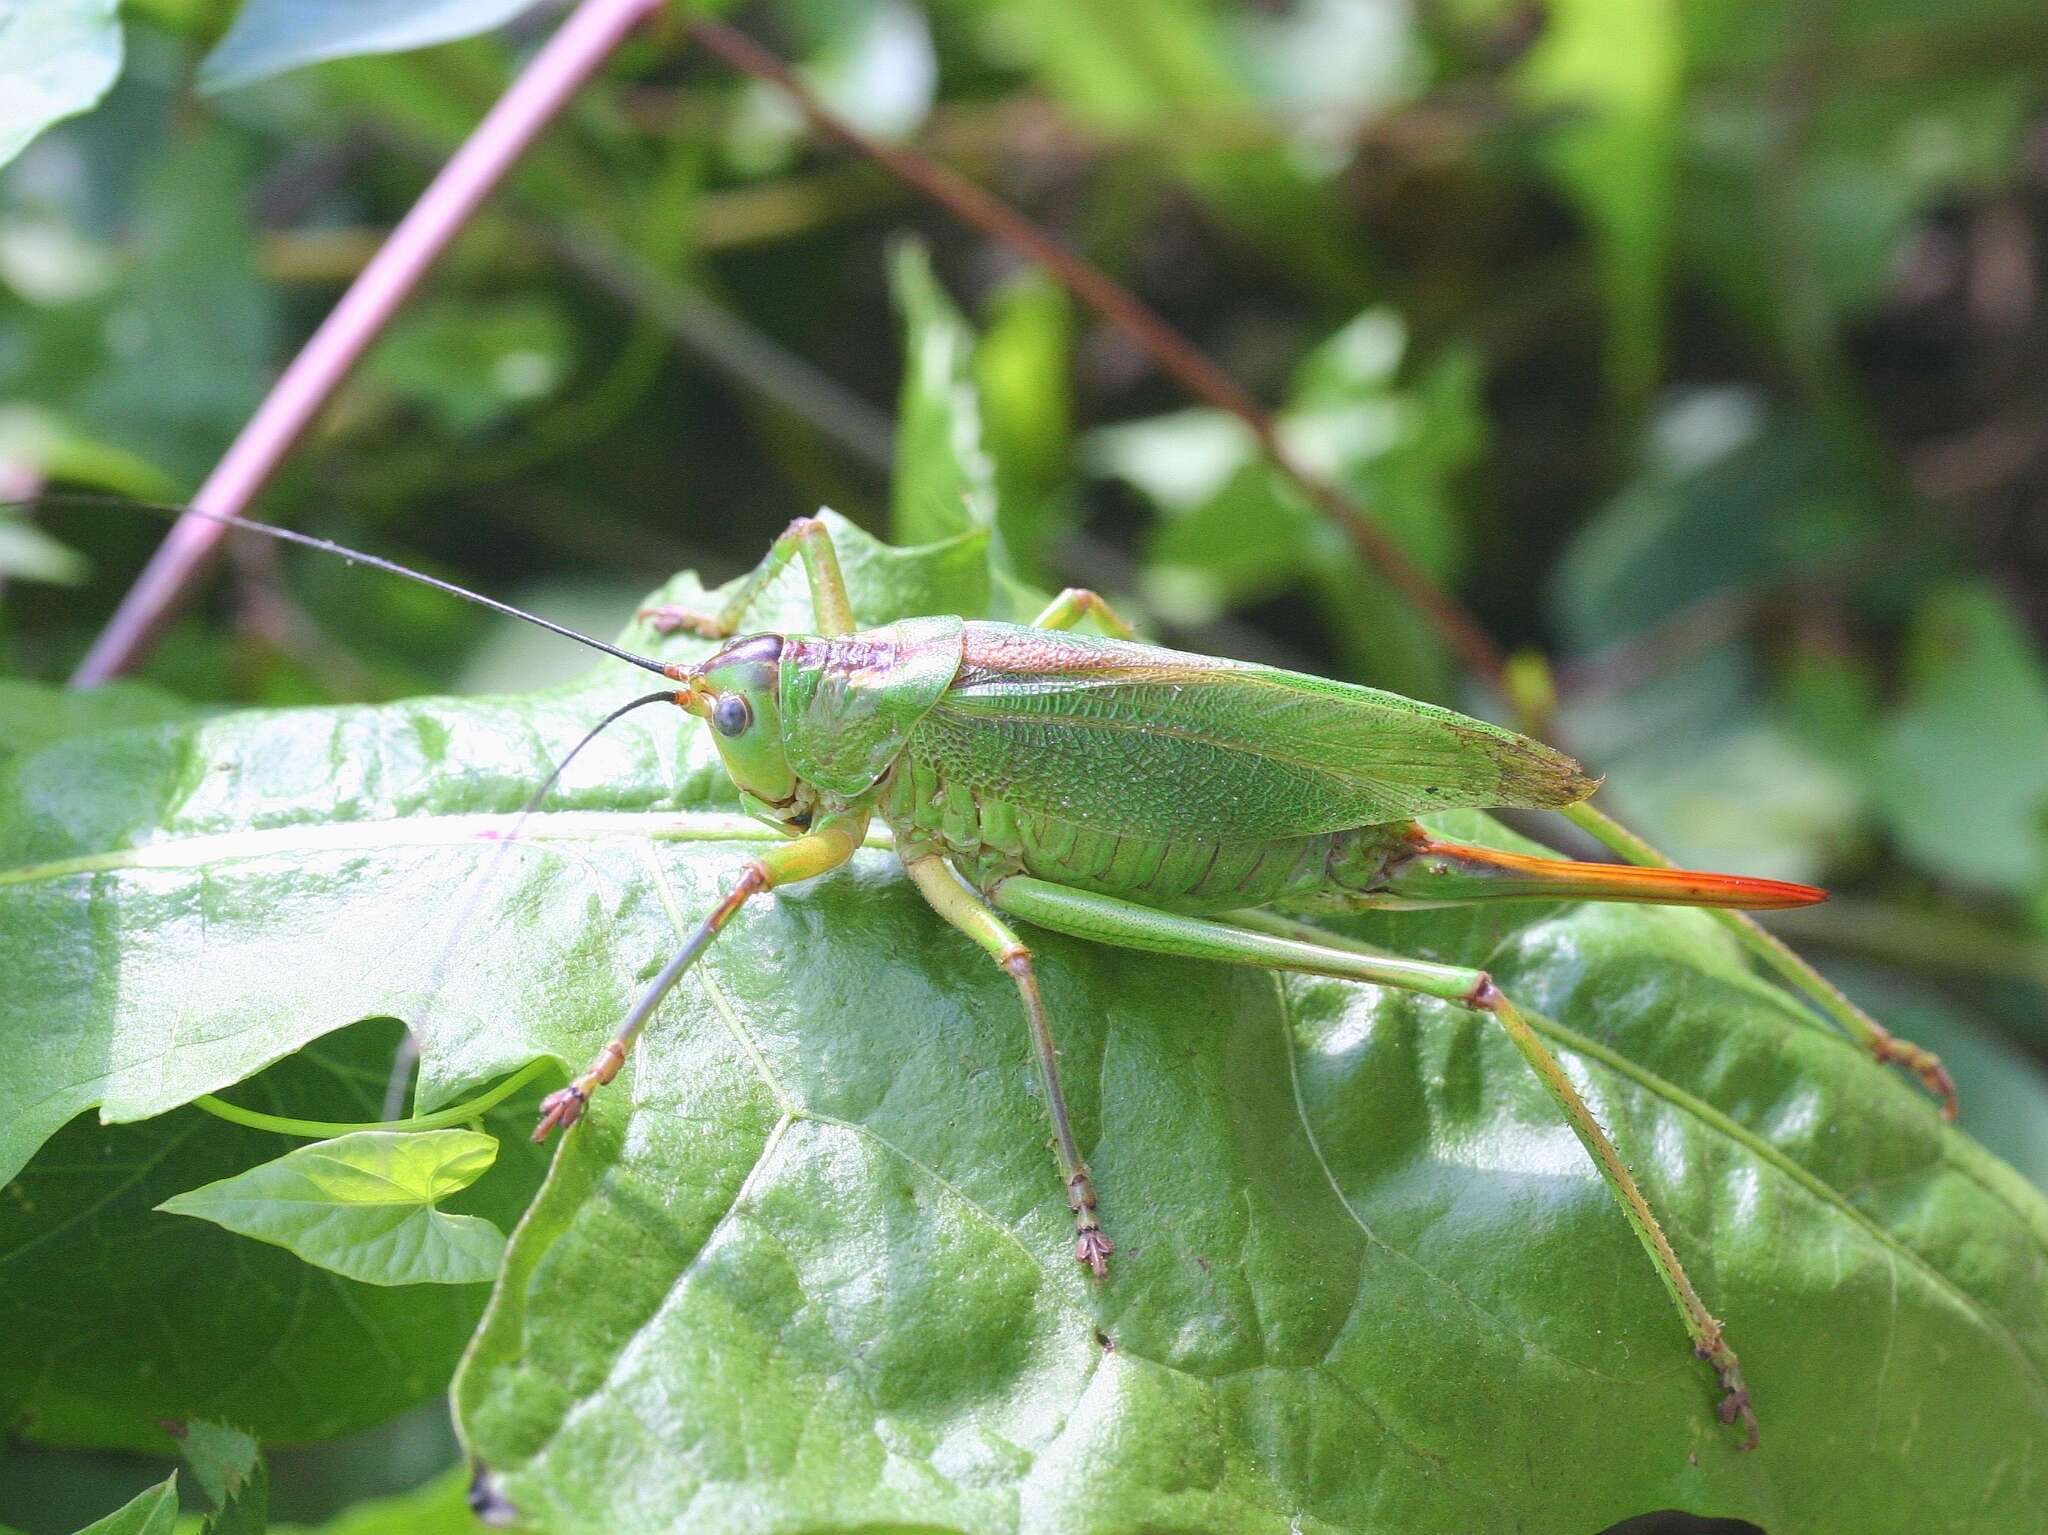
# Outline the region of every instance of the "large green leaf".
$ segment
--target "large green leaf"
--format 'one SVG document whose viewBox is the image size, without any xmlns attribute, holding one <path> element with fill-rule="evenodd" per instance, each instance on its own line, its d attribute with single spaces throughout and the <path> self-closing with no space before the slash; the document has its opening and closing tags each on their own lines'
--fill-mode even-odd
<svg viewBox="0 0 2048 1535">
<path fill-rule="evenodd" d="M 1488 959 L 1510 988 L 1586 1032 L 1575 1062 L 1749 1362 L 1765 1423 L 1765 1450 L 1746 1458 L 1710 1419 L 1707 1389 L 1631 1239 L 1514 1054 L 1483 1024 L 1451 1009 L 1333 983 L 1271 980 L 1039 941 L 1084 1133 L 1122 1251 L 1111 1283 L 1094 1290 L 1067 1266 L 1064 1212 L 1043 1171 L 1043 1139 L 1002 977 L 931 962 L 930 920 L 880 861 L 730 935 L 703 988 L 669 1016 L 664 1046 L 688 1071 L 643 1061 L 632 1104 L 610 1102 L 567 1156 L 524 1229 L 457 1394 L 469 1436 L 511 1501 L 549 1530 L 847 1528 L 867 1522 L 996 1529 L 1585 1529 L 1662 1504 L 1750 1516 L 1773 1528 L 1915 1529 L 2044 1439 L 2042 1210 L 2034 1194 L 1742 970 L 1715 930 L 1688 914 L 1602 911 L 1387 919 L 1376 935 L 1443 958 Z M 1954 1527 L 1994 1530 L 2042 1491 L 2038 1483 L 1981 1517 Z M 1883 1458 L 1887 1490 L 1853 1491 L 1848 1465 Z"/>
<path fill-rule="evenodd" d="M 1687 912 L 1542 906 L 1388 916 L 1361 930 L 1414 954 L 1489 965 L 1542 1024 L 1631 1159 L 1751 1373 L 1765 1440 L 1753 1455 L 1712 1418 L 1713 1391 L 1633 1238 L 1534 1080 L 1491 1026 L 1454 1008 L 1362 987 L 1209 968 L 1036 936 L 1076 1117 L 1121 1251 L 1105 1286 L 1078 1270 L 1009 982 L 924 909 L 879 848 L 838 874 L 751 906 L 661 1013 L 626 1071 L 570 1136 L 523 1223 L 455 1391 L 459 1423 L 495 1494 L 549 1531 L 929 1529 L 1583 1531 L 1660 1506 L 1750 1518 L 1772 1529 L 2011 1530 L 2040 1505 L 2048 1453 L 2048 1209 L 2027 1185 L 1745 967 L 1719 928 Z M 64 1115 L 100 1096 L 118 1118 L 157 1112 L 356 1016 L 397 1012 L 421 1033 L 428 1103 L 540 1053 L 577 1066 L 757 844 L 694 729 L 642 712 L 598 742 L 518 845 L 478 840 L 597 709 L 641 684 L 611 671 L 579 693 L 266 714 L 82 738 L 24 758 L 0 784 L 9 1011 L 0 1018 L 17 1152 L 61 1080 Z M 846 561 L 863 617 L 975 605 L 974 539 L 898 558 L 848 534 Z M 794 571 L 771 593 L 761 623 L 799 622 L 803 581 Z M 1471 816 L 1458 834 L 1506 836 Z"/>
</svg>

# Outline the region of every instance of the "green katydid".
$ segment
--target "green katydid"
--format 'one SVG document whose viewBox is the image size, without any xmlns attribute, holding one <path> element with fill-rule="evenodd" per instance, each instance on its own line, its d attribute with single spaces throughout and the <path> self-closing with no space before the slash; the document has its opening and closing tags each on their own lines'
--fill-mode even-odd
<svg viewBox="0 0 2048 1535">
<path fill-rule="evenodd" d="M 1081 1262 L 1102 1278 L 1113 1250 L 1062 1094 L 1051 1016 L 1017 922 L 1111 945 L 1349 979 L 1432 996 L 1495 1018 L 1553 1097 L 1649 1255 L 1699 1355 L 1718 1373 L 1723 1421 L 1755 1426 L 1739 1363 L 1612 1142 L 1514 1003 L 1480 970 L 1406 959 L 1350 941 L 1284 915 L 1529 898 L 1614 900 L 1756 909 L 1805 905 L 1825 898 L 1812 886 L 1727 875 L 1529 857 L 1438 840 L 1412 818 L 1441 809 L 1566 807 L 1598 787 L 1570 758 L 1528 738 L 1436 706 L 1316 677 L 1141 645 L 1098 595 L 1070 588 L 1026 626 L 934 616 L 861 631 L 824 522 L 800 518 L 717 613 L 652 609 L 653 625 L 729 641 L 698 665 L 664 664 L 393 563 L 243 518 L 215 518 L 386 569 L 541 626 L 662 676 L 670 685 L 614 712 L 667 701 L 704 720 L 746 809 L 788 838 L 752 862 L 637 1000 L 587 1070 L 544 1100 L 536 1140 L 580 1118 L 595 1091 L 613 1079 L 662 1000 L 754 894 L 826 874 L 851 860 L 876 819 L 888 826 L 904 869 L 929 905 L 1013 977 L 1025 1015 Z M 808 576 L 816 632 L 734 636 L 757 597 L 793 559 Z M 1111 638 L 1069 632 L 1090 616 Z"/>
</svg>

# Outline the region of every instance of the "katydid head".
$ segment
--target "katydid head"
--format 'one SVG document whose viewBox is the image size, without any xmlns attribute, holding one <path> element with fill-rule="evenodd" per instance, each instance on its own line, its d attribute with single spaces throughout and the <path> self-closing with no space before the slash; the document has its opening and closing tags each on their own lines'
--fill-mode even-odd
<svg viewBox="0 0 2048 1535">
<path fill-rule="evenodd" d="M 734 639 L 687 677 L 683 708 L 708 722 L 715 746 L 749 813 L 782 827 L 796 829 L 808 823 L 811 808 L 785 752 L 778 701 L 783 637 L 773 634 L 760 634 Z"/>
</svg>

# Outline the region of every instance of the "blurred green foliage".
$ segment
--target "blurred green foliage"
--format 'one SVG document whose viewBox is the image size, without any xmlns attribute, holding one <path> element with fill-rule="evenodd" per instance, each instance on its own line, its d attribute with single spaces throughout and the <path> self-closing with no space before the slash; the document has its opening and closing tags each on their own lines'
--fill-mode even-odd
<svg viewBox="0 0 2048 1535">
<path fill-rule="evenodd" d="M 782 0 L 735 13 L 869 130 L 913 141 L 991 185 L 1159 308 L 1279 412 L 1290 443 L 1361 497 L 1419 565 L 1456 590 L 1500 640 L 1550 657 L 1559 735 L 1606 774 L 1617 812 L 1683 859 L 1827 882 L 1839 899 L 1788 930 L 1826 962 L 1850 954 L 1881 1017 L 1957 1042 L 1968 1127 L 2042 1181 L 2040 1056 L 2048 1049 L 2048 397 L 2048 18 L 2036 0 L 1895 0 L 1844 8 L 1777 0 L 1512 0 L 1049 3 L 1044 0 Z M 1271 473 L 1237 423 L 1187 399 L 1101 319 L 869 166 L 817 144 L 777 99 L 654 27 L 540 141 L 331 407 L 259 509 L 602 630 L 675 568 L 738 571 L 793 514 L 827 501 L 879 532 L 977 496 L 1027 579 L 1101 586 L 1173 642 L 1300 665 L 1496 711 L 1348 540 Z M 41 70 L 1 108 L 0 233 L 0 496 L 71 487 L 174 500 L 194 489 L 281 366 L 556 19 L 500 2 L 359 8 L 397 26 L 377 53 L 284 72 L 324 47 L 310 0 L 144 0 L 128 5 L 51 4 L 61 49 L 0 17 L 0 71 Z M 242 544 L 118 706 L 163 718 L 183 707 L 537 686 L 584 663 L 435 596 L 332 563 Z M 161 533 L 140 515 L 54 504 L 0 525 L 0 710 L 13 748 L 90 722 L 29 712 L 20 681 L 64 677 Z M 37 1501 L 92 1469 L 0 1466 L 0 1518 L 42 1535 L 162 1478 L 119 1466 L 98 1503 Z M 931 476 L 930 424 L 895 410 L 920 368 L 975 387 L 982 445 Z M 280 1517 L 325 1518 L 349 1491 L 288 1467 L 270 1490 Z"/>
</svg>

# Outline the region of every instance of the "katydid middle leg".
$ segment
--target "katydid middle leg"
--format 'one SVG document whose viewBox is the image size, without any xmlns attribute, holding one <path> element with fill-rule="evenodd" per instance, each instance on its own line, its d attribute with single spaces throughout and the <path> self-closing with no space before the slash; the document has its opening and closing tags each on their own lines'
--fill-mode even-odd
<svg viewBox="0 0 2048 1535">
<path fill-rule="evenodd" d="M 1754 1447 L 1757 1426 L 1736 1355 L 1698 1294 L 1629 1169 L 1563 1069 L 1516 1006 L 1485 971 L 1396 957 L 1327 934 L 1317 941 L 1159 911 L 1138 904 L 1018 875 L 999 881 L 990 894 L 1000 910 L 1034 924 L 1082 938 L 1128 948 L 1351 979 L 1432 996 L 1494 1017 L 1563 1113 L 1645 1249 L 1682 1318 L 1697 1355 L 1715 1368 L 1724 1392 L 1719 1411 L 1724 1423 L 1743 1422 Z"/>
<path fill-rule="evenodd" d="M 906 858 L 904 866 L 914 884 L 934 910 L 990 954 L 1016 981 L 1032 1036 L 1034 1052 L 1054 1132 L 1055 1147 L 1068 1202 L 1076 1221 L 1075 1256 L 1099 1278 L 1105 1277 L 1113 1245 L 1097 1221 L 1095 1191 L 1075 1141 L 1057 1067 L 1057 1053 L 1028 950 L 1016 933 L 955 877 L 949 866 L 936 853 Z"/>
</svg>

